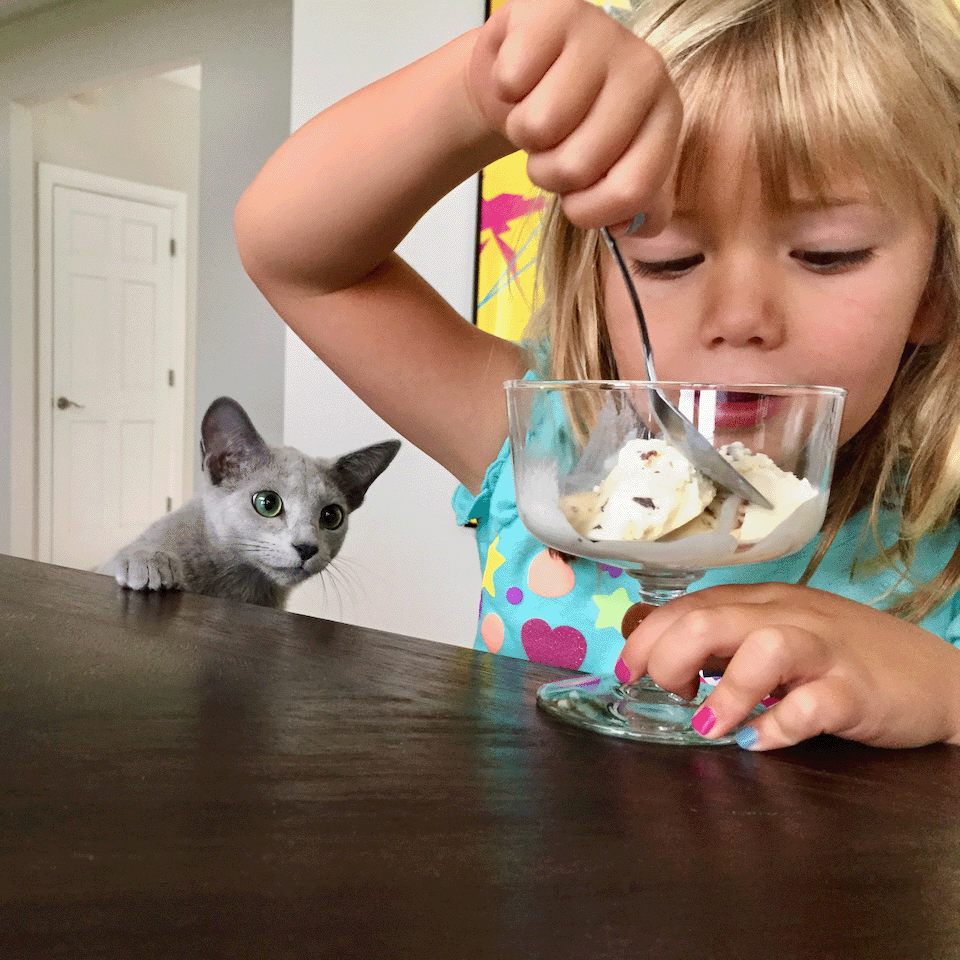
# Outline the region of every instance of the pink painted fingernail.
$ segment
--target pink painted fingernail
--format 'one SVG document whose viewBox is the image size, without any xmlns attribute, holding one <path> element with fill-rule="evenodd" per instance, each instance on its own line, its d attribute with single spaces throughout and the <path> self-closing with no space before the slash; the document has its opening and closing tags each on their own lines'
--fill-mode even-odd
<svg viewBox="0 0 960 960">
<path fill-rule="evenodd" d="M 630 679 L 630 673 L 629 669 L 621 658 L 618 658 L 616 663 L 614 672 L 617 679 L 622 683 L 627 683 Z"/>
<path fill-rule="evenodd" d="M 712 729 L 716 722 L 716 716 L 714 712 L 710 707 L 704 706 L 695 713 L 691 721 L 691 725 L 696 732 L 702 736 L 706 736 Z"/>
</svg>

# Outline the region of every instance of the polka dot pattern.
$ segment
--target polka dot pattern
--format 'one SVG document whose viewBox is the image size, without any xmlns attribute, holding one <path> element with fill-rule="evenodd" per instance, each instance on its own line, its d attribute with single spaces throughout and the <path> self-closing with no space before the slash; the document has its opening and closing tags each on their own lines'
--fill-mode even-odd
<svg viewBox="0 0 960 960">
<path fill-rule="evenodd" d="M 485 615 L 481 621 L 479 632 L 487 649 L 493 653 L 498 653 L 502 648 L 505 636 L 504 623 L 498 614 L 491 612 Z"/>
<path fill-rule="evenodd" d="M 611 675 L 624 643 L 618 628 L 623 608 L 638 599 L 636 581 L 613 564 L 602 565 L 585 559 L 552 553 L 524 527 L 517 508 L 510 445 L 507 440 L 486 472 L 479 493 L 460 486 L 452 499 L 458 523 L 474 527 L 480 562 L 482 607 L 477 623 L 475 649 L 552 664 L 594 675 Z M 564 412 L 561 405 L 554 411 L 546 407 L 532 431 L 532 437 L 552 437 Z"/>
<path fill-rule="evenodd" d="M 535 549 L 516 553 L 499 536 L 486 548 L 478 636 L 481 647 L 491 652 L 524 657 L 536 662 L 594 673 L 610 673 L 623 644 L 619 628 L 624 610 L 634 602 L 624 584 L 631 588 L 633 581 L 623 577 L 621 568 L 574 559 L 571 563 L 529 538 L 526 542 Z"/>
<path fill-rule="evenodd" d="M 541 597 L 553 599 L 565 596 L 573 590 L 575 583 L 575 574 L 570 564 L 547 550 L 541 550 L 530 563 L 527 575 L 527 585 L 532 592 Z"/>
</svg>

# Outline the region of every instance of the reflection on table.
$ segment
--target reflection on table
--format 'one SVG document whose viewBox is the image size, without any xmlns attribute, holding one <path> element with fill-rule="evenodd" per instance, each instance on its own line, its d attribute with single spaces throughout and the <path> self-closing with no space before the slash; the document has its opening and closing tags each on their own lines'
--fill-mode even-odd
<svg viewBox="0 0 960 960">
<path fill-rule="evenodd" d="M 617 741 L 558 724 L 534 709 L 536 687 L 570 672 L 292 614 L 187 595 L 125 593 L 106 577 L 0 557 L 0 916 L 5 957 L 124 957 L 645 958 L 779 958 L 927 960 L 960 956 L 960 750 L 948 747 L 886 753 L 826 738 L 777 754 L 755 755 L 732 748 L 668 748 Z"/>
</svg>

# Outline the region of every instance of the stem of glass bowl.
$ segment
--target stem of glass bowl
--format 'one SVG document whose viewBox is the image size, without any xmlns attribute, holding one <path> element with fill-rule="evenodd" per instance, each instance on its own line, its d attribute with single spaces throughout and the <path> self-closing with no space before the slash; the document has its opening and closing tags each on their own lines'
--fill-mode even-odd
<svg viewBox="0 0 960 960">
<path fill-rule="evenodd" d="M 662 570 L 652 571 L 644 569 L 628 569 L 624 571 L 638 582 L 640 602 L 658 606 L 684 594 L 690 585 L 704 574 L 704 570 L 682 570 L 674 571 Z"/>
<path fill-rule="evenodd" d="M 660 606 L 671 600 L 684 594 L 691 583 L 703 576 L 704 570 L 654 571 L 639 569 L 626 569 L 626 573 L 638 582 L 640 602 L 654 606 Z M 690 704 L 687 700 L 659 687 L 648 677 L 642 677 L 630 684 L 622 684 L 618 687 L 624 696 L 639 703 L 643 702 L 651 698 L 666 698 L 675 704 Z"/>
</svg>

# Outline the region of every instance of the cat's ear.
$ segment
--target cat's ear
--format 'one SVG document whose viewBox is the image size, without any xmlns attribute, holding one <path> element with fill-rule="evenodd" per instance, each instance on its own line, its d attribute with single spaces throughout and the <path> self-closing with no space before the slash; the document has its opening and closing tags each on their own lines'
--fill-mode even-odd
<svg viewBox="0 0 960 960">
<path fill-rule="evenodd" d="M 269 448 L 257 431 L 240 404 L 228 397 L 220 397 L 211 404 L 203 418 L 201 429 L 201 456 L 204 468 L 215 486 L 219 486 L 224 480 L 269 457 Z"/>
<path fill-rule="evenodd" d="M 366 447 L 344 455 L 335 462 L 331 469 L 334 478 L 344 495 L 351 511 L 360 506 L 370 485 L 386 468 L 395 457 L 401 445 L 399 440 L 389 440 Z"/>
</svg>

